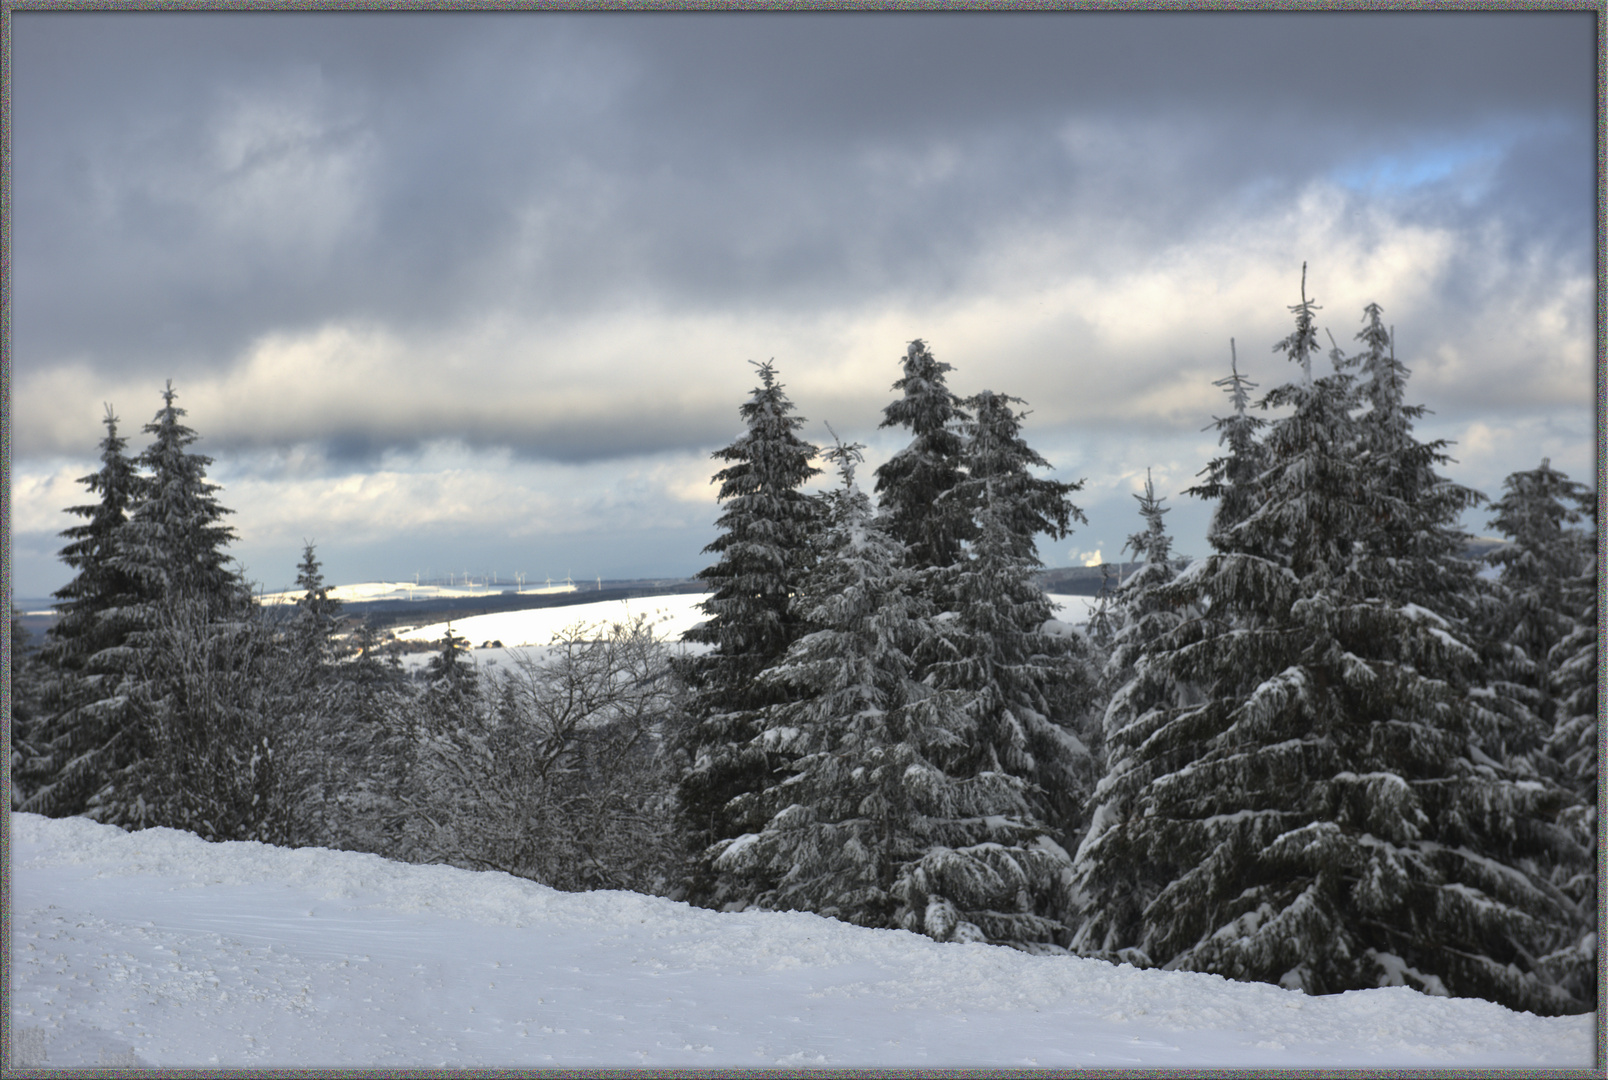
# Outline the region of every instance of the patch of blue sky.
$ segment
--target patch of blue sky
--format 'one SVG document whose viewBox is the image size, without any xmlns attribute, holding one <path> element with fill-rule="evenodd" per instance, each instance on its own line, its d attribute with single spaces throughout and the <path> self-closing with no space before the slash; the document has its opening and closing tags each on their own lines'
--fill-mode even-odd
<svg viewBox="0 0 1608 1080">
<path fill-rule="evenodd" d="M 1461 181 L 1463 186 L 1479 186 L 1479 181 L 1510 147 L 1510 140 L 1483 137 L 1423 146 L 1352 160 L 1331 171 L 1330 178 L 1348 189 L 1369 194 L 1405 194 L 1417 189 L 1449 181 Z"/>
</svg>

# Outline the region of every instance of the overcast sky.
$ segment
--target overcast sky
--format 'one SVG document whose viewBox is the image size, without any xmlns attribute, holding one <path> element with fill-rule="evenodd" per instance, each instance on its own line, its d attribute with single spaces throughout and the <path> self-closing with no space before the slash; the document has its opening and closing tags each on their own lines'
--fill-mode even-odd
<svg viewBox="0 0 1608 1080">
<path fill-rule="evenodd" d="M 231 551 L 264 588 L 285 588 L 308 538 L 337 582 L 464 572 L 583 579 L 691 574 L 708 564 L 716 514 L 710 453 L 737 436 L 756 361 L 773 358 L 814 442 L 836 432 L 869 444 L 866 474 L 907 440 L 877 427 L 908 339 L 926 338 L 961 395 L 986 388 L 1026 398 L 1028 439 L 1079 492 L 1089 524 L 1040 550 L 1050 566 L 1112 559 L 1140 524 L 1133 495 L 1151 468 L 1182 552 L 1202 555 L 1210 505 L 1180 494 L 1213 453 L 1231 347 L 1263 391 L 1295 375 L 1270 346 L 1289 332 L 1304 260 L 1323 326 L 1349 349 L 1368 301 L 1381 303 L 1412 376 L 1408 396 L 1435 411 L 1419 432 L 1457 440 L 1449 476 L 1497 497 L 1506 474 L 1550 460 L 1578 480 L 1594 483 L 1595 31 L 1593 13 L 421 14 L 16 13 L 12 23 L 12 514 L 15 595 L 39 598 L 70 579 L 56 556 L 113 403 L 135 452 L 171 377 L 240 536 Z"/>
</svg>

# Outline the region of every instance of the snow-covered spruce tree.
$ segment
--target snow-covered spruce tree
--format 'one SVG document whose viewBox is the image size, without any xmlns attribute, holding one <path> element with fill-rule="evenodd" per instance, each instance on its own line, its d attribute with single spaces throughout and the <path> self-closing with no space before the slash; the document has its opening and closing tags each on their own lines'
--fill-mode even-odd
<svg viewBox="0 0 1608 1080">
<path fill-rule="evenodd" d="M 925 682 L 964 695 L 969 723 L 963 744 L 942 755 L 940 765 L 949 778 L 996 793 L 1001 803 L 988 815 L 999 828 L 996 837 L 963 849 L 935 848 L 902 876 L 895 892 L 907 907 L 906 926 L 942 936 L 957 932 L 1023 948 L 1056 948 L 1066 944 L 1069 904 L 1067 844 L 1081 832 L 1087 799 L 1095 779 L 1095 762 L 1075 728 L 1092 722 L 1096 674 L 1080 640 L 1044 632 L 1054 610 L 1032 575 L 1041 568 L 1033 542 L 1039 532 L 1061 539 L 1083 515 L 1067 497 L 1082 485 L 1034 477 L 1030 469 L 1049 466 L 1022 438 L 1015 399 L 985 391 L 966 402 L 974 417 L 963 462 L 967 477 L 953 491 L 975 521 L 977 533 L 959 565 L 932 573 L 944 575 L 939 593 L 953 609 L 939 618 L 916 654 Z"/>
<path fill-rule="evenodd" d="M 1181 708 L 1200 700 L 1198 691 L 1159 670 L 1152 654 L 1154 645 L 1200 612 L 1157 592 L 1178 577 L 1163 517 L 1168 510 L 1156 496 L 1148 471 L 1144 494 L 1136 496 L 1146 529 L 1129 537 L 1124 549 L 1143 559 L 1142 565 L 1116 592 L 1113 605 L 1117 628 L 1103 677 L 1112 689 L 1104 714 L 1102 738 L 1107 773 L 1094 793 L 1095 809 L 1075 858 L 1073 879 L 1082 915 L 1071 948 L 1080 954 L 1148 966 L 1148 959 L 1133 944 L 1142 938 L 1142 912 L 1167 883 L 1156 875 L 1156 864 L 1133 855 L 1130 831 L 1133 826 L 1132 787 L 1121 779 L 1136 766 L 1131 727 L 1151 721 L 1157 710 Z M 1117 791 L 1131 798 L 1116 798 Z"/>
<path fill-rule="evenodd" d="M 1114 624 L 1102 672 L 1102 684 L 1113 692 L 1130 686 L 1141 665 L 1145 645 L 1180 622 L 1185 615 L 1160 602 L 1152 593 L 1178 576 L 1172 553 L 1172 539 L 1166 531 L 1164 517 L 1168 510 L 1156 496 L 1148 468 L 1143 494 L 1134 494 L 1145 529 L 1128 537 L 1122 550 L 1139 560 L 1139 568 L 1111 591 L 1108 618 Z M 1131 699 L 1112 710 L 1112 696 L 1108 695 L 1099 736 L 1101 745 L 1115 715 L 1125 724 L 1138 701 Z"/>
<path fill-rule="evenodd" d="M 1370 303 L 1363 312 L 1362 352 L 1336 362 L 1359 371 L 1364 411 L 1357 417 L 1362 442 L 1358 456 L 1368 472 L 1377 538 L 1359 558 L 1358 572 L 1379 581 L 1391 599 L 1428 609 L 1461 629 L 1463 639 L 1481 655 L 1468 691 L 1481 716 L 1480 750 L 1502 765 L 1509 778 L 1550 787 L 1560 780 L 1560 763 L 1546 760 L 1550 734 L 1554 729 L 1546 654 L 1553 642 L 1531 640 L 1524 629 L 1548 621 L 1525 614 L 1525 606 L 1505 582 L 1490 583 L 1475 577 L 1475 564 L 1462 555 L 1467 539 L 1456 523 L 1462 512 L 1483 497 L 1440 476 L 1435 470 L 1449 461 L 1445 439 L 1421 444 L 1412 435 L 1413 424 L 1428 410 L 1404 403 L 1409 370 L 1395 357 L 1393 334 L 1384 326 L 1380 305 Z M 1577 905 L 1591 876 L 1591 831 L 1576 828 L 1577 844 L 1560 843 L 1558 826 L 1581 815 L 1556 809 L 1562 800 L 1556 791 L 1536 804 L 1544 808 L 1538 842 L 1518 844 L 1511 853 L 1521 868 L 1564 886 L 1572 882 Z M 1562 954 L 1548 968 L 1580 991 L 1580 967 Z M 1513 491 L 1498 507 L 1498 520 L 1509 522 L 1523 496 Z M 1539 561 L 1519 556 L 1515 546 L 1502 555 L 1535 570 Z M 1561 583 L 1543 588 L 1553 602 L 1562 600 Z M 1539 664 L 1530 658 L 1538 649 L 1544 656 Z M 1573 620 L 1559 619 L 1559 634 Z"/>
<path fill-rule="evenodd" d="M 1590 813 L 1589 822 L 1594 827 L 1598 772 L 1597 741 L 1600 718 L 1598 699 L 1597 636 L 1599 613 L 1599 566 L 1595 532 L 1570 530 L 1580 547 L 1580 572 L 1565 581 L 1562 600 L 1565 610 L 1574 616 L 1572 628 L 1550 650 L 1551 697 L 1555 707 L 1552 729 L 1547 746 L 1549 756 L 1558 768 L 1561 782 L 1572 788 Z M 1581 501 L 1584 515 L 1590 522 L 1596 519 L 1595 492 Z"/>
<path fill-rule="evenodd" d="M 107 433 L 101 444 L 101 469 L 79 480 L 99 501 L 69 508 L 67 512 L 87 520 L 62 532 L 69 542 L 60 553 L 61 560 L 76 572 L 73 580 L 54 593 L 59 618 L 47 634 L 40 657 L 61 672 L 89 674 L 93 656 L 105 648 L 121 644 L 124 634 L 110 612 L 127 604 L 136 593 L 134 581 L 113 565 L 119 534 L 142 491 L 135 462 L 125 454 L 126 442 L 117 432 L 117 416 L 108 405 L 104 419 Z"/>
<path fill-rule="evenodd" d="M 190 831 L 210 841 L 250 840 L 293 847 L 310 839 L 301 804 L 307 793 L 302 778 L 312 751 L 298 722 L 301 675 L 277 631 L 256 611 L 249 610 L 233 621 L 207 617 L 205 603 L 163 604 L 143 631 L 163 640 L 144 672 L 157 674 L 164 694 L 150 708 L 149 755 L 131 765 L 98 805 L 123 809 L 129 827 L 161 825 Z"/>
<path fill-rule="evenodd" d="M 130 627 L 126 612 L 139 596 L 137 583 L 115 565 L 120 532 L 141 493 L 141 480 L 117 428 L 117 418 L 108 405 L 104 422 L 108 431 L 101 444 L 101 469 L 79 480 L 99 501 L 67 510 L 86 521 L 62 532 L 68 542 L 60 557 L 75 573 L 73 580 L 55 593 L 59 619 L 46 635 L 39 657 L 46 674 L 39 718 L 21 754 L 13 753 L 14 794 L 28 792 L 21 806 L 29 811 L 58 817 L 82 812 L 111 774 L 128 761 L 133 741 L 126 731 L 133 721 L 125 698 L 117 697 L 116 649 L 123 645 Z"/>
<path fill-rule="evenodd" d="M 458 702 L 477 695 L 480 690 L 478 669 L 467 658 L 471 647 L 468 641 L 455 633 L 449 620 L 446 625 L 440 651 L 427 662 L 423 672 L 425 684 L 424 697 L 439 703 L 435 708 L 441 717 L 449 719 Z"/>
<path fill-rule="evenodd" d="M 955 748 L 969 724 L 955 692 L 939 692 L 915 680 L 911 646 L 931 631 L 932 606 L 915 594 L 916 574 L 906 565 L 904 548 L 873 517 L 870 500 L 853 482 L 860 446 L 839 443 L 823 455 L 835 463 L 844 483 L 827 495 L 822 555 L 800 591 L 796 608 L 813 630 L 794 643 L 783 659 L 760 677 L 783 686 L 787 702 L 764 710 L 757 746 L 791 760 L 789 770 L 763 789 L 740 796 L 740 817 L 763 820 L 761 828 L 717 844 L 714 865 L 723 874 L 748 883 L 760 908 L 812 911 L 864 926 L 896 927 L 903 913 L 893 890 L 900 872 L 938 845 L 963 848 L 990 835 L 987 824 L 971 815 L 978 794 L 944 775 L 934 758 Z M 1001 782 L 1005 799 L 1020 804 L 1016 790 Z"/>
<path fill-rule="evenodd" d="M 1120 585 L 1120 576 L 1117 572 L 1118 568 L 1109 563 L 1100 563 L 1099 568 L 1101 575 L 1101 585 L 1090 608 L 1087 629 L 1087 637 L 1099 653 L 1108 654 L 1113 644 L 1118 627 L 1118 613 L 1115 602 L 1115 594 Z"/>
<path fill-rule="evenodd" d="M 1598 688 L 1599 555 L 1594 532 L 1575 531 L 1582 550 L 1582 571 L 1564 585 L 1564 603 L 1576 616 L 1574 627 L 1553 647 L 1550 657 L 1551 691 L 1556 710 L 1545 750 L 1558 783 L 1571 792 L 1576 803 L 1563 815 L 1563 823 L 1577 841 L 1576 859 L 1558 861 L 1553 870 L 1553 880 L 1574 901 L 1577 914 L 1575 948 L 1558 966 L 1558 978 L 1568 983 L 1577 997 L 1595 1006 L 1598 987 L 1597 975 L 1599 840 L 1598 796 L 1599 786 L 1597 741 L 1601 730 Z M 1595 493 L 1583 506 L 1588 520 L 1596 521 Z"/>
<path fill-rule="evenodd" d="M 232 511 L 222 506 L 214 495 L 220 488 L 206 480 L 206 469 L 213 460 L 190 450 L 198 435 L 179 421 L 187 412 L 174 404 L 177 395 L 169 380 L 163 393 L 164 405 L 143 431 L 155 438 L 137 460 L 145 474 L 142 495 L 122 530 L 114 566 L 137 580 L 146 611 L 157 605 L 182 601 L 201 604 L 208 618 L 238 619 L 251 605 L 251 596 L 224 550 L 236 535 L 221 519 Z"/>
<path fill-rule="evenodd" d="M 1595 536 L 1578 525 L 1595 519 L 1595 493 L 1556 470 L 1544 459 L 1538 469 L 1511 474 L 1504 482 L 1505 496 L 1493 504 L 1490 525 L 1514 541 L 1489 557 L 1502 568 L 1499 580 L 1491 585 L 1483 625 L 1498 662 L 1492 665 L 1493 705 L 1507 720 L 1502 748 L 1509 766 L 1534 783 L 1562 786 L 1574 803 L 1559 816 L 1574 845 L 1561 851 L 1548 849 L 1533 852 L 1534 861 L 1547 867 L 1551 878 L 1573 901 L 1576 913 L 1576 950 L 1571 962 L 1560 964 L 1559 978 L 1581 996 L 1592 995 L 1596 920 L 1597 782 L 1596 740 L 1599 732 L 1596 685 L 1597 576 Z"/>
<path fill-rule="evenodd" d="M 280 637 L 293 695 L 284 719 L 280 763 L 291 799 L 297 837 L 303 841 L 328 846 L 338 830 L 337 793 L 352 779 L 345 769 L 346 757 L 342 752 L 350 738 L 346 696 L 337 663 L 341 650 L 335 636 L 342 602 L 330 596 L 314 544 L 306 540 L 295 583 L 303 591 Z"/>
<path fill-rule="evenodd" d="M 290 636 L 293 649 L 302 657 L 309 672 L 320 673 L 336 660 L 340 651 L 335 636 L 343 603 L 330 595 L 330 587 L 326 584 L 314 544 L 306 540 L 295 584 L 304 594 L 296 600 L 296 609 L 291 621 Z"/>
<path fill-rule="evenodd" d="M 268 696 L 280 693 L 285 685 L 278 668 L 271 677 L 265 665 L 273 664 L 271 635 L 255 623 L 251 594 L 232 567 L 224 549 L 234 534 L 220 519 L 230 511 L 220 505 L 205 471 L 212 459 L 190 451 L 197 434 L 182 423 L 171 381 L 164 390 L 164 406 L 144 429 L 154 440 L 137 460 L 146 472 L 140 498 L 120 530 L 112 565 L 134 581 L 138 599 L 126 610 L 131 628 L 122 647 L 103 651 L 120 674 L 116 695 L 126 700 L 136 719 L 131 725 L 129 761 L 91 801 L 89 815 L 106 822 L 133 827 L 164 825 L 192 829 L 217 839 L 259 838 L 271 809 L 263 802 L 268 789 L 273 737 L 265 728 Z"/>
<path fill-rule="evenodd" d="M 1558 862 L 1552 878 L 1577 906 L 1577 953 L 1559 975 L 1577 980 L 1577 997 L 1593 1002 L 1597 986 L 1594 980 L 1596 959 L 1599 824 L 1597 803 L 1599 787 L 1597 742 L 1601 732 L 1598 686 L 1599 557 L 1594 533 L 1574 531 L 1582 549 L 1583 571 L 1565 583 L 1564 603 L 1576 616 L 1574 627 L 1551 650 L 1552 698 L 1556 705 L 1551 734 L 1544 749 L 1560 784 L 1571 791 L 1577 803 L 1565 813 L 1564 823 L 1577 840 L 1579 859 Z M 1594 497 L 1584 507 L 1589 520 L 1596 520 Z"/>
<path fill-rule="evenodd" d="M 470 644 L 455 632 L 449 620 L 439 650 L 421 670 L 423 683 L 404 705 L 404 726 L 411 749 L 410 790 L 404 795 L 410 812 L 402 834 L 394 842 L 414 860 L 428 862 L 453 861 L 453 831 L 458 821 L 473 817 L 483 799 L 473 783 L 458 783 L 459 773 L 466 760 L 483 758 L 486 720 L 493 694 L 483 682 L 476 666 L 469 658 Z"/>
<path fill-rule="evenodd" d="M 1494 513 L 1488 524 L 1513 542 L 1489 555 L 1489 560 L 1501 568 L 1496 604 L 1488 611 L 1486 633 L 1506 649 L 1504 671 L 1507 681 L 1521 687 L 1541 723 L 1541 739 L 1551 732 L 1558 711 L 1553 685 L 1553 649 L 1576 628 L 1579 605 L 1567 603 L 1565 592 L 1591 565 L 1589 550 L 1576 526 L 1592 514 L 1593 492 L 1550 466 L 1546 458 L 1537 469 L 1513 473 L 1504 480 L 1505 495 L 1490 505 Z"/>
<path fill-rule="evenodd" d="M 1219 535 L 1229 532 L 1253 513 L 1258 502 L 1257 483 L 1265 458 L 1258 437 L 1267 422 L 1264 418 L 1247 413 L 1251 392 L 1257 385 L 1237 372 L 1237 355 L 1231 338 L 1231 375 L 1212 383 L 1225 388 L 1233 406 L 1233 416 L 1214 418 L 1213 426 L 1219 431 L 1219 442 L 1228 448 L 1224 455 L 1213 459 L 1201 473 L 1203 483 L 1185 490 L 1185 494 L 1218 501 L 1208 528 L 1208 539 L 1217 547 Z"/>
<path fill-rule="evenodd" d="M 1413 433 L 1414 423 L 1429 411 L 1424 406 L 1406 404 L 1405 393 L 1410 371 L 1395 355 L 1393 336 L 1383 323 L 1381 306 L 1370 302 L 1363 311 L 1364 328 L 1356 335 L 1364 350 L 1348 358 L 1334 352 L 1337 370 L 1357 369 L 1360 412 L 1356 417 L 1357 459 L 1369 489 L 1373 516 L 1364 523 L 1370 535 L 1357 572 L 1375 579 L 1389 600 L 1416 603 L 1460 624 L 1473 617 L 1478 606 L 1473 578 L 1478 567 L 1462 555 L 1468 539 L 1457 523 L 1463 512 L 1483 500 L 1483 496 L 1440 475 L 1437 470 L 1450 462 L 1447 439 L 1419 442 Z"/>
<path fill-rule="evenodd" d="M 1533 763 L 1543 755 L 1549 721 L 1542 715 L 1532 731 L 1532 710 L 1491 692 L 1491 639 L 1481 632 L 1489 606 L 1487 583 L 1475 577 L 1476 564 L 1463 555 L 1468 539 L 1457 523 L 1462 513 L 1484 497 L 1439 475 L 1436 470 L 1449 462 L 1446 439 L 1420 443 L 1413 434 L 1413 424 L 1429 410 L 1404 403 L 1409 371 L 1395 356 L 1394 334 L 1384 326 L 1380 305 L 1370 303 L 1363 312 L 1362 352 L 1336 363 L 1360 370 L 1360 392 L 1366 408 L 1357 419 L 1362 442 L 1358 457 L 1367 469 L 1375 533 L 1355 564 L 1358 575 L 1378 582 L 1386 599 L 1430 610 L 1458 628 L 1461 637 L 1481 655 L 1469 672 L 1469 692 L 1479 753 L 1503 763 L 1503 778 L 1525 785 L 1536 818 L 1518 823 L 1504 856 L 1525 873 L 1579 886 L 1591 877 L 1592 836 L 1571 846 L 1566 822 L 1573 816 L 1556 790 L 1536 791 L 1536 776 L 1547 790 L 1557 781 L 1557 767 L 1537 769 Z M 1594 1000 L 1588 956 L 1580 952 L 1578 937 L 1573 948 L 1566 947 L 1539 961 L 1536 971 L 1578 1000 Z M 1577 926 L 1588 939 L 1594 926 L 1594 908 Z M 1576 904 L 1593 888 L 1576 888 Z"/>
<path fill-rule="evenodd" d="M 912 441 L 875 471 L 880 510 L 886 517 L 889 534 L 903 543 L 911 565 L 920 568 L 947 567 L 959 560 L 963 543 L 974 535 L 974 525 L 959 502 L 946 497 L 962 479 L 963 426 L 971 420 L 958 397 L 947 388 L 945 376 L 953 367 L 936 360 L 924 342 L 918 338 L 908 344 L 901 378 L 891 387 L 904 395 L 886 406 L 880 428 L 900 426 L 911 430 Z"/>
<path fill-rule="evenodd" d="M 370 852 L 397 859 L 417 861 L 407 825 L 412 812 L 406 795 L 417 790 L 416 773 L 417 746 L 407 676 L 395 652 L 385 652 L 372 627 L 364 621 L 354 633 L 355 656 L 335 667 L 330 715 L 338 719 L 326 767 L 330 777 L 330 801 L 321 824 L 325 832 L 316 842 L 335 849 Z"/>
<path fill-rule="evenodd" d="M 793 607 L 793 597 L 809 568 L 809 555 L 819 516 L 817 503 L 799 487 L 820 471 L 809 464 L 818 449 L 796 435 L 804 420 L 796 415 L 771 362 L 756 365 L 762 381 L 739 411 L 747 431 L 713 457 L 731 463 L 715 474 L 724 510 L 717 523 L 722 533 L 703 550 L 719 555 L 718 562 L 695 575 L 714 591 L 701 606 L 709 618 L 684 634 L 686 640 L 713 646 L 712 651 L 685 664 L 684 675 L 693 692 L 688 724 L 677 734 L 675 750 L 691 763 L 679 785 L 678 806 L 691 863 L 687 900 L 707 906 L 743 905 L 753 896 L 739 895 L 718 879 L 705 854 L 718 841 L 741 835 L 760 823 L 732 817 L 732 802 L 738 795 L 763 789 L 781 764 L 753 743 L 759 711 L 779 701 L 780 687 L 757 681 L 757 675 L 780 658 L 804 626 Z"/>
<path fill-rule="evenodd" d="M 1171 880 L 1145 908 L 1140 950 L 1159 965 L 1284 984 L 1313 994 L 1404 983 L 1430 992 L 1484 997 L 1512 1007 L 1554 1014 L 1583 1008 L 1551 968 L 1572 931 L 1567 898 L 1525 863 L 1529 850 L 1559 843 L 1558 830 L 1546 823 L 1556 791 L 1516 781 L 1481 749 L 1497 722 L 1468 691 L 1479 660 L 1458 623 L 1400 596 L 1401 586 L 1374 578 L 1382 563 L 1368 557 L 1388 536 L 1375 526 L 1378 462 L 1362 469 L 1354 379 L 1342 373 L 1276 388 L 1262 404 L 1292 410 L 1269 430 L 1259 509 L 1161 594 L 1205 609 L 1159 642 L 1155 662 L 1166 676 L 1201 687 L 1203 701 L 1157 711 L 1129 728 L 1110 753 L 1136 759 L 1107 797 L 1133 801 L 1131 857 L 1151 860 Z M 1312 306 L 1303 292 L 1295 334 L 1277 346 L 1310 373 Z M 1422 528 L 1437 526 L 1449 502 L 1436 499 L 1423 510 Z M 1407 565 L 1398 580 L 1410 582 L 1426 570 Z"/>
</svg>

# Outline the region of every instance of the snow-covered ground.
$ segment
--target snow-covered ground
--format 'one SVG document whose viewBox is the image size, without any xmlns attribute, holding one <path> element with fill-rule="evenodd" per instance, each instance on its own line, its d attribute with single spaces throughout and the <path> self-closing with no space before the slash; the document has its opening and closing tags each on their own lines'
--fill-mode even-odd
<svg viewBox="0 0 1608 1080">
<path fill-rule="evenodd" d="M 666 595 L 490 613 L 452 621 L 453 632 L 477 648 L 485 641 L 502 640 L 508 648 L 546 646 L 555 633 L 577 624 L 606 627 L 612 623 L 628 623 L 637 615 L 645 615 L 654 623 L 656 635 L 665 640 L 678 640 L 683 632 L 706 617 L 696 608 L 708 594 L 673 594 Z M 397 637 L 403 640 L 437 641 L 445 636 L 446 622 L 435 622 L 425 625 L 397 630 Z"/>
<path fill-rule="evenodd" d="M 245 843 L 211 844 L 166 828 L 130 834 L 86 821 L 11 814 L 13 1065 L 220 1067 L 317 1066 L 998 1067 L 1358 1067 L 1414 1069 L 1593 1065 L 1594 1017 L 1539 1018 L 1478 1000 L 1431 998 L 1400 987 L 1321 997 L 1199 974 L 1146 971 L 1066 957 L 1035 957 L 981 944 L 940 944 L 903 931 L 865 930 L 803 913 L 716 913 L 626 892 L 566 894 L 504 875 L 401 864 L 366 855 Z"/>
<path fill-rule="evenodd" d="M 541 649 L 549 643 L 555 633 L 578 624 L 605 627 L 612 623 L 628 623 L 635 615 L 644 614 L 653 624 L 658 638 L 678 642 L 685 631 L 707 617 L 697 608 L 709 594 L 676 594 L 478 615 L 452 622 L 453 633 L 469 642 L 472 660 L 481 664 L 509 662 L 511 652 Z M 1057 618 L 1070 624 L 1086 623 L 1093 597 L 1055 595 L 1050 598 L 1057 607 Z M 439 641 L 446 635 L 446 622 L 398 629 L 397 638 L 409 641 Z M 413 653 L 403 658 L 405 663 L 414 667 L 428 662 L 431 653 Z M 495 640 L 503 643 L 501 648 L 482 647 Z"/>
</svg>

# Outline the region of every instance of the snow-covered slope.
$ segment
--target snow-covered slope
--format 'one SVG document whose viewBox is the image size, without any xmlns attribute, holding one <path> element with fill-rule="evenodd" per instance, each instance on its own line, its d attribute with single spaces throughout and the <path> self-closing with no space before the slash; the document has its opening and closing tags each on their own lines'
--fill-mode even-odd
<svg viewBox="0 0 1608 1080">
<path fill-rule="evenodd" d="M 452 622 L 453 633 L 467 641 L 477 662 L 506 661 L 511 650 L 538 649 L 548 644 L 555 633 L 577 624 L 606 627 L 613 622 L 627 623 L 637 614 L 647 615 L 660 639 L 678 642 L 685 631 L 707 617 L 697 608 L 709 594 L 676 594 L 478 615 Z M 1071 624 L 1086 623 L 1093 598 L 1074 596 L 1051 596 L 1061 619 Z M 437 622 L 415 627 L 400 628 L 396 634 L 401 640 L 434 642 L 444 638 L 447 623 Z M 412 666 L 428 662 L 429 654 L 415 653 L 403 659 Z M 502 648 L 482 648 L 495 640 L 503 643 Z"/>
<path fill-rule="evenodd" d="M 556 632 L 577 624 L 606 626 L 612 623 L 628 623 L 637 615 L 646 615 L 655 626 L 655 632 L 661 639 L 678 640 L 683 632 L 706 617 L 696 606 L 706 598 L 706 594 L 674 594 L 657 596 L 501 612 L 473 616 L 452 622 L 454 633 L 478 647 L 484 641 L 502 640 L 508 648 L 546 646 Z M 413 628 L 398 629 L 397 636 L 403 640 L 438 641 L 445 635 L 446 623 L 436 622 Z"/>
<path fill-rule="evenodd" d="M 1429 998 L 1399 987 L 1320 998 L 1198 974 L 1137 971 L 1096 961 L 1025 955 L 985 945 L 939 944 L 906 932 L 865 930 L 806 914 L 717 913 L 629 893 L 564 894 L 504 875 L 408 865 L 351 853 L 205 842 L 165 828 L 130 834 L 88 821 L 12 814 L 12 1029 L 17 1065 L 293 1066 L 1040 1067 L 1205 1066 L 1455 1068 L 1592 1065 L 1594 1017 L 1540 1019 L 1481 1001 Z"/>
</svg>

